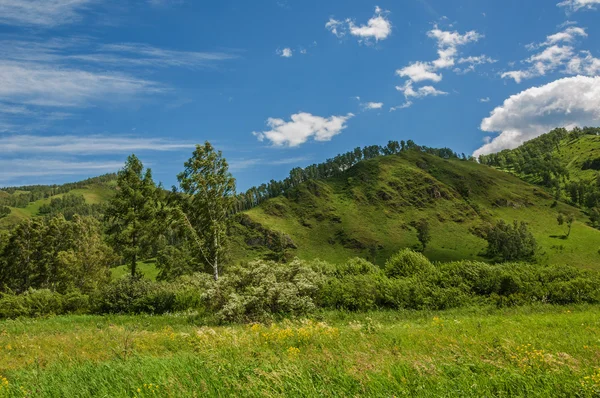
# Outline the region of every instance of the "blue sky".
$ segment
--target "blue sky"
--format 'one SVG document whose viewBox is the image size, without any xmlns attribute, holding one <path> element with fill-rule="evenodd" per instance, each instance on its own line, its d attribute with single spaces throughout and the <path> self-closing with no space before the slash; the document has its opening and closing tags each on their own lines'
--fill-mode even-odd
<svg viewBox="0 0 600 398">
<path fill-rule="evenodd" d="M 405 0 L 401 1 L 297 0 L 224 1 L 162 0 L 0 0 L 0 186 L 68 182 L 120 169 L 127 155 L 134 152 L 154 171 L 155 179 L 170 187 L 196 144 L 209 140 L 228 158 L 240 191 L 269 180 L 283 178 L 291 168 L 316 163 L 357 146 L 384 144 L 389 140 L 413 140 L 422 145 L 451 148 L 460 153 L 479 154 L 511 148 L 556 126 L 600 125 L 600 0 Z"/>
</svg>

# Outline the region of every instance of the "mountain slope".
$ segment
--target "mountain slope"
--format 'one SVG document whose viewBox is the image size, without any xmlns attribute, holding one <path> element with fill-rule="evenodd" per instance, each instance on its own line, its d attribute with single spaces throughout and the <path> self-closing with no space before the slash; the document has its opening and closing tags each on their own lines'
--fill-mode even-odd
<svg viewBox="0 0 600 398">
<path fill-rule="evenodd" d="M 285 242 L 289 252 L 302 258 L 320 258 L 331 261 L 339 261 L 352 256 L 363 256 L 381 265 L 392 254 L 401 248 L 418 246 L 416 231 L 411 225 L 424 218 L 431 224 L 432 239 L 425 253 L 431 260 L 479 259 L 486 245 L 479 231 L 486 225 L 499 219 L 527 221 L 541 248 L 540 261 L 556 264 L 569 264 L 589 268 L 600 262 L 600 232 L 586 225 L 587 217 L 577 209 L 561 203 L 555 204 L 553 198 L 542 189 L 522 181 L 514 176 L 477 163 L 452 159 L 448 160 L 415 151 L 405 151 L 399 155 L 385 156 L 361 162 L 348 170 L 340 177 L 304 183 L 288 195 L 271 199 L 241 215 L 234 233 L 234 258 L 241 258 L 269 254 L 277 245 L 277 231 L 287 235 Z M 566 232 L 555 221 L 559 211 L 574 213 L 576 220 L 570 240 L 557 239 Z"/>
</svg>

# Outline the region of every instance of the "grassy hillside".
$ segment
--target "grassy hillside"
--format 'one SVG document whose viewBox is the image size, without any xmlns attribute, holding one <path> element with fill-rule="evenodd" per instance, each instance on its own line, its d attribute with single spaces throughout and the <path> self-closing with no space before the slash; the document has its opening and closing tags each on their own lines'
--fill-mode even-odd
<svg viewBox="0 0 600 398">
<path fill-rule="evenodd" d="M 116 181 L 99 183 L 93 183 L 45 198 L 36 200 L 29 203 L 24 207 L 13 207 L 9 206 L 11 213 L 6 217 L 0 219 L 0 229 L 5 229 L 10 228 L 24 219 L 34 217 L 39 215 L 39 210 L 41 206 L 49 204 L 52 199 L 60 198 L 67 194 L 82 195 L 85 199 L 87 204 L 97 204 L 106 203 L 113 194 Z M 28 194 L 27 191 L 20 190 L 10 193 L 0 190 L 0 198 L 7 198 L 13 195 L 21 195 Z"/>
<path fill-rule="evenodd" d="M 583 166 L 586 161 L 592 161 L 596 159 L 600 159 L 600 136 L 596 135 L 586 135 L 579 137 L 566 139 L 561 142 L 559 148 L 553 153 L 567 169 L 571 178 L 584 181 L 593 181 L 599 174 L 598 170 L 589 169 L 583 170 Z"/>
<path fill-rule="evenodd" d="M 457 160 L 448 160 L 414 151 L 406 151 L 399 155 L 381 157 L 362 162 L 351 168 L 341 177 L 305 183 L 286 197 L 281 196 L 270 200 L 240 216 L 241 220 L 234 232 L 234 258 L 241 258 L 269 254 L 278 231 L 287 235 L 285 242 L 289 253 L 306 259 L 315 258 L 338 262 L 353 256 L 362 256 L 381 264 L 393 253 L 405 247 L 419 246 L 413 223 L 424 218 L 429 221 L 432 231 L 432 240 L 424 254 L 433 261 L 447 261 L 459 259 L 478 259 L 487 245 L 479 232 L 483 226 L 499 219 L 527 221 L 541 247 L 540 261 L 553 264 L 570 264 L 590 269 L 600 262 L 600 232 L 586 225 L 587 217 L 577 209 L 561 203 L 555 206 L 553 198 L 542 189 L 526 183 L 514 176 L 477 163 Z M 570 240 L 560 239 L 565 232 L 555 221 L 559 211 L 572 212 L 577 217 Z"/>
<path fill-rule="evenodd" d="M 0 322 L 0 397 L 88 397 L 194 397 L 198 396 L 295 397 L 455 397 L 597 397 L 600 392 L 600 359 L 598 306 L 545 307 L 501 309 L 474 309 L 432 312 L 380 312 L 361 314 L 342 312 L 319 314 L 319 321 L 286 321 L 269 327 L 260 325 L 213 327 L 195 326 L 187 316 L 69 316 Z"/>
</svg>

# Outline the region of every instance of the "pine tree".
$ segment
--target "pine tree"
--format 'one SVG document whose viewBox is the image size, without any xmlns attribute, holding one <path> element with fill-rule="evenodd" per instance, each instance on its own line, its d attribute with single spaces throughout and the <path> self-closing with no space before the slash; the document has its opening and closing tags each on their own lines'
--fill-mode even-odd
<svg viewBox="0 0 600 398">
<path fill-rule="evenodd" d="M 177 176 L 183 196 L 181 207 L 181 217 L 192 233 L 197 244 L 202 262 L 212 268 L 214 279 L 219 280 L 219 268 L 223 259 L 227 227 L 226 220 L 235 202 L 235 180 L 228 171 L 228 165 L 221 152 L 216 152 L 208 141 L 203 145 L 197 145 L 192 157 L 185 164 L 185 170 Z"/>
<path fill-rule="evenodd" d="M 117 193 L 111 200 L 105 215 L 106 220 L 109 224 L 107 232 L 111 243 L 130 265 L 132 277 L 137 276 L 137 263 L 144 251 L 150 244 L 154 237 L 152 225 L 156 211 L 156 187 L 152 178 L 151 169 L 144 170 L 143 163 L 134 155 L 130 155 L 127 160 L 124 168 L 118 173 L 117 186 Z"/>
</svg>

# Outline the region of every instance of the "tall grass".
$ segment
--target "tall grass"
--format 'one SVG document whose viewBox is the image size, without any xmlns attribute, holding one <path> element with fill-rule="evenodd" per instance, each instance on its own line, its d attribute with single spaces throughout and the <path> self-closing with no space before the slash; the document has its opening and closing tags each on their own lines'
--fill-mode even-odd
<svg viewBox="0 0 600 398">
<path fill-rule="evenodd" d="M 437 312 L 384 311 L 361 314 L 342 312 L 318 313 L 310 320 L 283 321 L 278 324 L 211 327 L 192 324 L 189 316 L 73 316 L 0 322 L 0 374 L 6 379 L 0 379 L 0 397 L 38 396 L 45 397 L 247 396 L 253 397 L 306 396 L 345 397 L 358 396 L 389 397 L 397 396 L 440 397 L 546 397 L 597 396 L 600 392 L 600 321 L 597 306 L 530 306 L 510 309 L 474 308 Z"/>
</svg>

